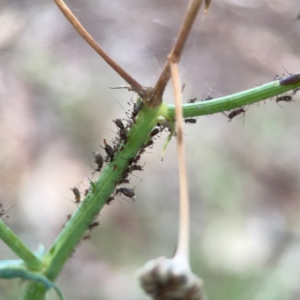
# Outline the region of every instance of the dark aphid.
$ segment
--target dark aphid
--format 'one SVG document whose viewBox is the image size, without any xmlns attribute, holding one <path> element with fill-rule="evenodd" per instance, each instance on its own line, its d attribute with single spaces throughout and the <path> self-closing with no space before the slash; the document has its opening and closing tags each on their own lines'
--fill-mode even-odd
<svg viewBox="0 0 300 300">
<path fill-rule="evenodd" d="M 120 180 L 118 184 L 120 184 L 122 181 L 127 180 L 128 177 L 130 172 L 128 171 L 130 171 L 128 167 L 123 174 L 121 179 Z"/>
<path fill-rule="evenodd" d="M 116 191 L 115 195 L 120 194 L 120 193 L 132 199 L 133 198 L 135 198 L 135 194 L 133 189 L 125 188 L 118 188 L 120 189 L 116 189 Z"/>
<path fill-rule="evenodd" d="M 110 196 L 106 202 L 107 206 L 108 205 L 114 200 L 114 196 Z"/>
<path fill-rule="evenodd" d="M 233 118 L 242 113 L 245 113 L 246 112 L 244 108 L 242 107 L 231 111 L 228 116 L 228 120 L 229 118 L 228 122 L 230 122 Z"/>
<path fill-rule="evenodd" d="M 72 215 L 70 214 L 68 214 L 67 217 L 67 221 L 69 221 L 70 220 Z"/>
<path fill-rule="evenodd" d="M 128 137 L 127 136 L 127 132 L 125 128 L 121 129 L 120 129 L 119 133 L 120 137 L 120 139 L 124 141 L 124 143 L 127 143 Z"/>
<path fill-rule="evenodd" d="M 292 96 L 286 95 L 285 96 L 281 96 L 276 98 L 276 101 L 277 103 L 281 101 L 289 102 L 293 101 Z"/>
<path fill-rule="evenodd" d="M 89 230 L 91 230 L 99 225 L 99 222 L 97 221 L 95 221 L 91 223 L 88 227 Z"/>
<path fill-rule="evenodd" d="M 197 101 L 197 98 L 195 97 L 189 99 L 188 98 L 187 103 L 193 103 Z"/>
<path fill-rule="evenodd" d="M 90 188 L 86 189 L 85 189 L 84 193 L 84 197 L 86 197 L 88 194 L 90 190 Z"/>
<path fill-rule="evenodd" d="M 74 193 L 75 197 L 75 202 L 76 204 L 80 203 L 81 197 L 81 195 L 79 189 L 76 187 L 72 188 L 69 189 Z"/>
<path fill-rule="evenodd" d="M 81 239 L 86 240 L 87 240 L 91 238 L 91 236 L 90 235 L 86 235 Z"/>
<path fill-rule="evenodd" d="M 144 144 L 143 148 L 146 148 L 152 146 L 154 142 L 152 141 L 154 140 L 149 140 L 148 142 Z"/>
<path fill-rule="evenodd" d="M 276 103 L 281 107 L 283 107 L 279 105 L 278 102 L 284 101 L 286 102 L 290 102 L 295 101 L 291 98 L 293 97 L 289 95 L 286 95 L 282 96 L 276 98 Z"/>
<path fill-rule="evenodd" d="M 156 128 L 154 128 L 151 132 L 149 136 L 151 137 L 149 138 L 151 138 L 158 134 L 159 132 L 160 134 L 160 130 L 157 126 Z"/>
<path fill-rule="evenodd" d="M 142 149 L 137 156 L 129 160 L 129 165 L 134 164 L 132 163 L 137 163 L 140 159 L 142 154 L 143 154 L 145 150 L 143 149 Z"/>
<path fill-rule="evenodd" d="M 134 164 L 132 163 L 137 163 L 141 156 L 139 153 L 137 156 L 130 159 L 129 161 L 129 165 Z"/>
<path fill-rule="evenodd" d="M 127 122 L 126 129 L 131 128 L 134 123 L 132 120 L 126 120 Z"/>
<path fill-rule="evenodd" d="M 132 113 L 132 117 L 130 117 L 134 120 L 138 113 L 142 108 L 143 106 L 143 102 L 139 101 L 135 103 L 134 104 L 133 111 Z"/>
<path fill-rule="evenodd" d="M 123 123 L 121 119 L 115 119 L 117 120 L 113 120 L 113 121 L 119 129 L 124 129 L 125 128 Z"/>
<path fill-rule="evenodd" d="M 144 171 L 143 168 L 143 166 L 139 165 L 133 165 L 131 166 L 127 169 L 128 173 L 132 173 L 134 171 Z"/>
<path fill-rule="evenodd" d="M 185 124 L 186 123 L 195 124 L 197 121 L 197 119 L 193 118 L 187 118 L 189 119 L 184 119 Z"/>
<path fill-rule="evenodd" d="M 203 101 L 208 101 L 214 99 L 211 95 L 207 95 L 207 96 L 200 100 Z"/>
<path fill-rule="evenodd" d="M 279 80 L 280 85 L 285 86 L 292 85 L 300 82 L 300 73 L 296 73 L 298 74 L 292 74 L 289 76 Z"/>
<path fill-rule="evenodd" d="M 102 155 L 100 153 L 96 152 L 92 152 L 94 156 L 94 161 L 97 165 L 97 169 L 96 167 L 95 172 L 98 172 L 96 171 L 100 172 L 102 168 L 104 160 Z"/>
<path fill-rule="evenodd" d="M 130 180 L 125 178 L 123 179 L 122 179 L 117 183 L 120 184 L 129 184 L 130 182 Z"/>
<path fill-rule="evenodd" d="M 111 162 L 112 160 L 113 162 L 114 156 L 114 151 L 112 147 L 108 144 L 107 145 L 106 139 L 104 139 L 104 143 L 105 147 L 102 147 L 105 151 L 107 155 Z"/>
</svg>

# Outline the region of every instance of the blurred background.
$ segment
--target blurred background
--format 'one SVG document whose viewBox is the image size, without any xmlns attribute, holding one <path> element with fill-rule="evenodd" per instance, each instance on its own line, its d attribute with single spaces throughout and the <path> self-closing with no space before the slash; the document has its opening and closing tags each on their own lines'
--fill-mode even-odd
<svg viewBox="0 0 300 300">
<path fill-rule="evenodd" d="M 52 1 L 38 0 L 0 0 L 0 202 L 5 210 L 13 206 L 4 219 L 16 234 L 34 251 L 41 243 L 49 247 L 76 206 L 70 189 L 91 174 L 92 151 L 99 151 L 104 138 L 112 140 L 117 129 L 111 119 L 125 118 L 125 111 L 132 107 L 127 104 L 134 95 L 124 90 L 112 90 L 108 88 L 126 83 L 82 40 Z M 253 300 L 300 299 L 300 140 L 299 101 L 277 105 L 275 101 L 268 100 L 248 107 L 245 117 L 238 117 L 229 122 L 223 114 L 199 117 L 197 124 L 185 126 L 185 138 L 188 157 L 192 225 L 191 230 L 191 261 L 194 272 L 203 278 L 208 299 Z M 146 163 L 144 172 L 134 172 L 139 178 L 132 177 L 130 187 L 136 187 L 136 203 L 121 198 L 100 212 L 100 226 L 93 230 L 91 240 L 82 242 L 64 268 L 57 282 L 67 299 L 141 300 L 147 298 L 140 289 L 134 273 L 149 260 L 161 256 L 172 257 L 176 243 L 178 222 L 178 182 L 175 140 L 167 148 L 164 162 L 160 165 L 161 151 L 166 135 L 162 135 L 143 158 Z M 300 71 L 300 22 L 293 22 L 300 8 L 298 0 L 213 0 L 209 13 L 205 18 L 202 10 L 188 40 L 180 66 L 182 80 L 185 84 L 184 100 L 209 94 L 215 97 L 241 91 L 273 80 L 274 76 Z M 151 87 L 155 84 L 176 36 L 188 2 L 181 0 L 146 0 L 73 0 L 66 3 L 98 42 L 117 62 L 143 85 Z M 17 299 L 24 283 L 19 280 L 6 281 L 0 280 L 1 299 Z M 0 259 L 14 259 L 16 255 L 0 240 Z M 173 103 L 172 90 L 169 85 L 164 97 L 166 102 Z M 57 299 L 55 292 L 50 292 L 47 299 Z"/>
</svg>

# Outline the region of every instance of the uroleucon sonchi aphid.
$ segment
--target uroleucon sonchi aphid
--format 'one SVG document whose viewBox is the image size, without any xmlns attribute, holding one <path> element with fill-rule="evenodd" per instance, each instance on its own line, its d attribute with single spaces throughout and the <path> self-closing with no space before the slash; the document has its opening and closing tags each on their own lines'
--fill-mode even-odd
<svg viewBox="0 0 300 300">
<path fill-rule="evenodd" d="M 133 189 L 125 188 L 118 188 L 120 189 L 116 189 L 115 195 L 120 194 L 122 194 L 126 196 L 132 200 L 134 201 L 136 197 L 135 198 L 135 193 Z"/>
<path fill-rule="evenodd" d="M 286 102 L 290 102 L 293 101 L 292 96 L 288 95 L 283 95 L 285 96 L 280 96 L 276 98 L 276 101 L 277 103 L 282 101 Z"/>
<path fill-rule="evenodd" d="M 76 204 L 80 203 L 81 197 L 81 195 L 79 189 L 76 187 L 72 187 L 74 188 L 70 188 L 70 189 L 73 193 L 75 197 L 75 202 Z"/>
<path fill-rule="evenodd" d="M 228 120 L 229 122 L 235 117 L 240 114 L 244 113 L 247 111 L 242 107 L 231 111 L 228 115 Z"/>
<path fill-rule="evenodd" d="M 121 119 L 115 119 L 117 120 L 113 120 L 113 121 L 119 129 L 124 129 L 125 127 Z"/>
<path fill-rule="evenodd" d="M 88 227 L 89 230 L 91 230 L 99 225 L 99 222 L 97 221 L 95 221 L 91 223 Z"/>
<path fill-rule="evenodd" d="M 197 121 L 197 119 L 193 118 L 186 118 L 188 119 L 184 119 L 185 124 L 186 123 L 195 124 Z"/>
<path fill-rule="evenodd" d="M 96 167 L 95 172 L 100 172 L 102 168 L 104 160 L 102 155 L 100 153 L 96 152 L 92 152 L 94 156 L 94 161 L 97 165 L 97 169 Z"/>
<path fill-rule="evenodd" d="M 107 155 L 106 161 L 113 161 L 114 157 L 114 151 L 112 147 L 106 142 L 106 139 L 104 139 L 104 144 L 105 146 L 103 147 L 101 146 L 105 151 Z"/>
</svg>

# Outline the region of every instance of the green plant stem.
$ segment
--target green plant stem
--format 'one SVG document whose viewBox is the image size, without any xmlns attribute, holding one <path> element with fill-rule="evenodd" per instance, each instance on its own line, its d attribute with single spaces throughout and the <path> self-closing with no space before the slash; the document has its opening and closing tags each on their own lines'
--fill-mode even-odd
<svg viewBox="0 0 300 300">
<path fill-rule="evenodd" d="M 280 85 L 278 80 L 272 82 L 238 93 L 205 101 L 197 102 L 183 105 L 183 113 L 185 118 L 212 114 L 225 111 L 252 104 L 275 96 L 286 92 L 294 89 L 300 86 L 300 82 L 292 85 L 284 86 Z M 168 105 L 168 112 L 167 119 L 170 120 L 174 119 L 175 115 L 175 105 Z"/>
<path fill-rule="evenodd" d="M 33 270 L 39 270 L 43 267 L 43 263 L 40 258 L 35 255 L 10 229 L 0 217 L 0 237 L 7 245 L 10 249 L 16 253 L 19 258 L 21 258 L 28 267 Z"/>
<path fill-rule="evenodd" d="M 149 134 L 157 122 L 157 117 L 162 116 L 172 122 L 175 114 L 174 105 L 163 104 L 155 109 L 144 108 L 139 114 L 136 121 L 128 133 L 128 141 L 122 150 L 116 153 L 113 161 L 107 165 L 94 187 L 61 232 L 50 249 L 46 254 L 44 258 L 46 267 L 45 274 L 52 282 L 56 279 L 66 261 L 71 255 L 80 241 L 89 225 L 105 204 L 108 198 L 114 191 L 116 184 L 121 178 L 128 165 L 130 159 L 136 156 L 138 152 L 149 138 Z M 191 117 L 211 114 L 236 108 L 254 103 L 283 93 L 287 91 L 292 90 L 300 86 L 300 83 L 287 86 L 280 85 L 278 80 L 272 82 L 246 91 L 212 100 L 183 105 L 184 117 Z M 44 299 L 46 292 L 46 288 L 40 284 L 34 283 L 28 283 L 22 300 L 40 300 Z"/>
<path fill-rule="evenodd" d="M 91 192 L 87 196 L 56 239 L 44 258 L 46 267 L 45 274 L 52 282 L 56 279 L 66 261 L 69 258 L 84 235 L 88 227 L 93 221 L 95 216 L 97 216 L 109 197 L 114 191 L 117 183 L 122 177 L 122 175 L 128 166 L 130 159 L 134 158 L 149 138 L 149 134 L 153 128 L 157 123 L 157 117 L 162 114 L 166 115 L 166 105 L 163 104 L 157 108 L 151 109 L 144 107 L 136 119 L 136 124 L 133 125 L 128 133 L 128 142 L 124 145 L 124 149 L 116 153 L 113 161 L 107 165 Z M 22 299 L 25 300 L 39 300 L 44 299 L 46 291 L 45 287 L 34 283 L 28 283 L 25 294 Z"/>
</svg>

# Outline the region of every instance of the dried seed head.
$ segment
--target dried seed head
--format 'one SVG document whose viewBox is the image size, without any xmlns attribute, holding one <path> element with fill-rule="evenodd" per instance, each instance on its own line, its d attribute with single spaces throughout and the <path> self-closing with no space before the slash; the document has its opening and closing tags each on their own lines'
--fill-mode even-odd
<svg viewBox="0 0 300 300">
<path fill-rule="evenodd" d="M 175 256 L 174 258 L 170 259 L 163 257 L 147 262 L 145 266 L 138 271 L 138 277 L 144 292 L 155 300 L 171 300 L 175 299 L 188 300 L 201 300 L 204 298 L 203 291 L 203 284 L 202 280 L 192 273 L 186 259 Z"/>
</svg>

